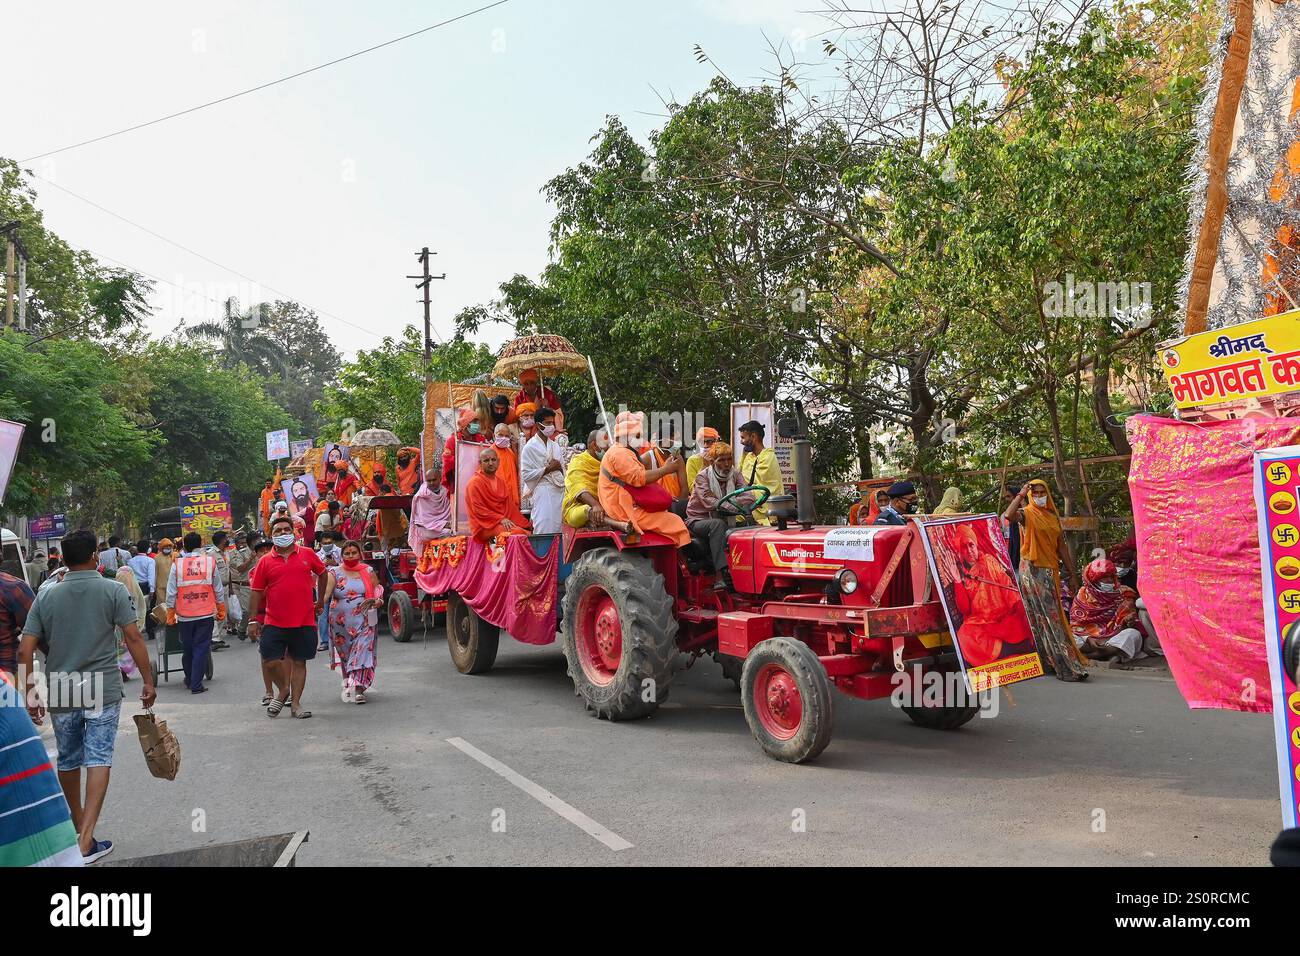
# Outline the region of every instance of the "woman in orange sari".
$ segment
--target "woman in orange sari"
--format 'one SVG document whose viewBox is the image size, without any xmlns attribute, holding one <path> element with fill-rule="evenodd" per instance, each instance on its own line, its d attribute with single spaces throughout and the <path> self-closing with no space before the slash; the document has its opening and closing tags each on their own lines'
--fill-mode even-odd
<svg viewBox="0 0 1300 956">
<path fill-rule="evenodd" d="M 1039 653 L 1045 665 L 1061 681 L 1078 681 L 1088 678 L 1087 660 L 1076 647 L 1067 617 L 1060 601 L 1060 563 L 1064 563 L 1074 590 L 1079 588 L 1072 555 L 1065 541 L 1058 512 L 1046 482 L 1035 478 L 1025 485 L 1012 501 L 1004 516 L 1009 522 L 1022 522 L 1019 584 Z"/>
<path fill-rule="evenodd" d="M 643 413 L 622 412 L 615 421 L 613 443 L 602 459 L 598 490 L 599 501 L 607 516 L 617 521 L 628 521 L 638 533 L 653 531 L 671 538 L 679 549 L 688 544 L 691 538 L 685 522 L 670 511 L 648 511 L 637 505 L 627 487 L 641 488 L 678 469 L 682 460 L 675 452 L 661 468 L 646 469 L 637 455 L 644 444 L 645 423 Z"/>
</svg>

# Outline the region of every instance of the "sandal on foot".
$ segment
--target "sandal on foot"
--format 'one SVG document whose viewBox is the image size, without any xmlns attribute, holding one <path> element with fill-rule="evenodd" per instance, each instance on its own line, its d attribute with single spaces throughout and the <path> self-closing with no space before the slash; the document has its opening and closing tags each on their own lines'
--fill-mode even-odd
<svg viewBox="0 0 1300 956">
<path fill-rule="evenodd" d="M 295 719 L 304 719 L 311 718 L 312 714 L 311 710 L 303 710 L 299 711 L 291 711 L 291 716 Z"/>
<path fill-rule="evenodd" d="M 268 717 L 272 718 L 277 717 L 284 707 L 286 702 L 278 699 L 273 699 L 270 703 L 266 712 Z"/>
<path fill-rule="evenodd" d="M 261 700 L 261 706 L 266 707 L 270 704 L 273 698 L 270 694 L 262 696 L 264 697 Z"/>
<path fill-rule="evenodd" d="M 366 699 L 363 691 L 357 690 L 354 694 L 354 704 L 362 704 L 366 703 Z"/>
</svg>

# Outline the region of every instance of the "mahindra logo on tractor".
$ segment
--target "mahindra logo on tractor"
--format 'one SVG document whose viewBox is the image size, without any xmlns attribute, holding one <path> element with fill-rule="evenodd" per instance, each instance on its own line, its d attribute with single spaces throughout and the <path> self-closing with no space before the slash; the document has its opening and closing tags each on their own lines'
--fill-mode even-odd
<svg viewBox="0 0 1300 956">
<path fill-rule="evenodd" d="M 823 555 L 821 549 L 810 549 L 802 547 L 783 547 L 778 549 L 778 556 L 782 559 L 788 561 L 820 559 Z"/>
</svg>

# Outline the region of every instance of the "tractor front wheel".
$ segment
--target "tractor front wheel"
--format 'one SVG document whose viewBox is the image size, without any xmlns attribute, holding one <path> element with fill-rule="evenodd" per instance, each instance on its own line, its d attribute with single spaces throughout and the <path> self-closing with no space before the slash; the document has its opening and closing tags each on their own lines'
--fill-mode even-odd
<svg viewBox="0 0 1300 956">
<path fill-rule="evenodd" d="M 478 674 L 486 672 L 493 666 L 498 649 L 499 639 L 499 628 L 483 620 L 455 593 L 447 598 L 447 639 L 452 660 L 458 671 L 463 674 Z"/>
<path fill-rule="evenodd" d="M 666 696 L 676 653 L 677 626 L 662 575 L 642 556 L 602 548 L 585 553 L 576 563 L 565 584 L 563 616 L 564 649 L 569 671 L 577 692 L 598 717 L 613 720 L 635 719 L 652 713 Z"/>
<path fill-rule="evenodd" d="M 963 678 L 955 672 L 939 671 L 928 671 L 940 677 L 940 683 L 934 701 L 927 700 L 924 677 L 920 682 L 921 686 L 913 690 L 913 699 L 919 699 L 922 703 L 917 706 L 902 705 L 902 709 L 913 722 L 928 729 L 954 730 L 966 724 L 980 712 L 980 707 L 966 688 Z M 956 680 L 950 680 L 955 674 Z"/>
<path fill-rule="evenodd" d="M 413 606 L 409 595 L 402 591 L 396 591 L 390 596 L 387 606 L 388 627 L 395 641 L 405 643 L 410 641 L 413 627 Z"/>
<path fill-rule="evenodd" d="M 828 677 L 815 652 L 803 642 L 788 637 L 778 637 L 759 642 L 745 659 L 741 677 L 741 693 L 745 716 L 754 737 L 768 755 L 782 761 L 800 763 L 813 759 L 825 749 L 831 738 L 833 719 L 832 693 Z"/>
</svg>

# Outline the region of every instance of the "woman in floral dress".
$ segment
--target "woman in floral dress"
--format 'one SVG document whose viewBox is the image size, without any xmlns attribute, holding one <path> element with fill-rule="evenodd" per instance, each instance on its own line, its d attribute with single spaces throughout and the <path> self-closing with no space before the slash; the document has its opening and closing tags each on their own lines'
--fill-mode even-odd
<svg viewBox="0 0 1300 956">
<path fill-rule="evenodd" d="M 342 700 L 346 703 L 365 704 L 365 692 L 373 683 L 376 660 L 377 610 L 382 605 L 383 589 L 371 568 L 362 562 L 362 549 L 359 542 L 350 539 L 342 548 L 343 566 L 330 569 L 326 596 L 330 601 L 329 622 L 331 650 L 331 669 L 342 669 Z"/>
</svg>

